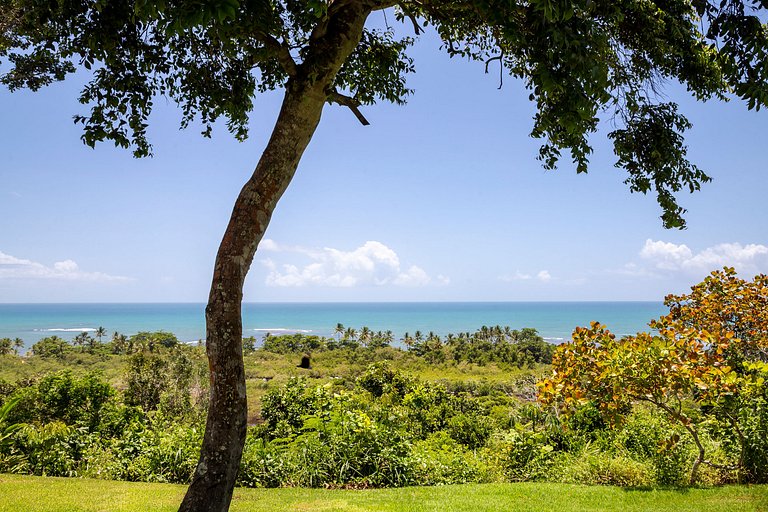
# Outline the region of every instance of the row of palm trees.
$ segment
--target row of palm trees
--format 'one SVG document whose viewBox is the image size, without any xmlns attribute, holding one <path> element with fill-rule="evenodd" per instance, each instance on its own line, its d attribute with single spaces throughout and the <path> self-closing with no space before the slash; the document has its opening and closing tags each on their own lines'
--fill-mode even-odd
<svg viewBox="0 0 768 512">
<path fill-rule="evenodd" d="M 106 334 L 106 329 L 100 326 L 94 331 L 94 335 L 92 336 L 86 331 L 80 333 L 72 340 L 72 344 L 77 347 L 79 347 L 83 352 L 86 348 L 89 352 L 93 352 L 96 348 L 102 344 L 102 339 Z"/>
<path fill-rule="evenodd" d="M 7 338 L 0 338 L 0 355 L 14 354 L 18 354 L 24 345 L 24 341 L 18 337 L 12 339 L 5 337 Z"/>
<path fill-rule="evenodd" d="M 89 351 L 94 350 L 97 346 L 101 344 L 102 339 L 106 334 L 106 329 L 103 327 L 99 327 L 94 332 L 93 338 L 88 332 L 83 332 L 77 335 L 72 341 L 72 345 L 81 347 L 81 351 L 87 347 Z M 24 342 L 21 338 L 17 337 L 15 339 L 5 338 L 0 338 L 0 355 L 11 354 L 11 353 L 18 354 L 24 346 Z"/>
<path fill-rule="evenodd" d="M 153 332 L 142 332 L 129 336 L 115 331 L 106 345 L 108 350 L 115 354 L 130 354 L 147 351 L 154 352 L 164 347 L 169 348 L 178 344 L 178 339 L 171 333 L 161 331 Z M 74 337 L 71 342 L 71 346 L 78 348 L 82 352 L 94 353 L 106 344 L 102 341 L 107 334 L 105 327 L 99 327 L 91 333 L 84 331 Z M 69 343 L 55 335 L 41 340 L 45 346 L 46 352 L 54 345 L 58 346 L 57 353 L 65 351 Z M 0 354 L 14 352 L 18 353 L 18 349 L 13 348 L 14 342 L 19 349 L 23 346 L 23 341 L 18 338 L 16 340 L 0 339 Z M 35 348 L 38 344 L 33 347 L 33 352 L 36 352 Z"/>
<path fill-rule="evenodd" d="M 351 344 L 359 344 L 367 348 L 379 348 L 391 345 L 394 340 L 394 335 L 391 330 L 383 331 L 372 331 L 369 327 L 364 326 L 358 330 L 351 327 L 348 328 L 339 322 L 334 330 L 337 342 L 341 345 Z"/>
<path fill-rule="evenodd" d="M 407 331 L 399 341 L 409 350 L 438 350 L 445 345 L 451 346 L 482 342 L 494 346 L 510 343 L 514 344 L 523 341 L 536 340 L 541 339 L 535 329 L 526 328 L 519 330 L 514 330 L 508 326 L 497 326 L 483 326 L 475 332 L 461 332 L 457 334 L 449 334 L 443 337 L 431 331 L 425 334 L 418 330 L 412 335 Z M 339 322 L 334 330 L 334 335 L 339 343 L 352 341 L 357 342 L 367 347 L 388 346 L 394 341 L 394 336 L 391 330 L 375 332 L 365 326 L 358 330 L 351 327 L 346 327 Z"/>
<path fill-rule="evenodd" d="M 475 332 L 463 332 L 442 336 L 431 331 L 426 334 L 418 330 L 412 335 L 407 332 L 399 340 L 406 349 L 418 356 L 423 356 L 433 362 L 440 362 L 449 359 L 479 364 L 485 364 L 492 362 L 525 365 L 537 363 L 550 363 L 554 347 L 543 339 L 535 329 L 527 328 L 519 330 L 498 326 L 483 326 Z M 363 346 L 377 348 L 390 345 L 394 338 L 391 331 L 371 331 L 367 326 L 358 330 L 347 328 L 342 324 L 337 324 L 335 331 L 336 343 L 341 347 Z"/>
</svg>

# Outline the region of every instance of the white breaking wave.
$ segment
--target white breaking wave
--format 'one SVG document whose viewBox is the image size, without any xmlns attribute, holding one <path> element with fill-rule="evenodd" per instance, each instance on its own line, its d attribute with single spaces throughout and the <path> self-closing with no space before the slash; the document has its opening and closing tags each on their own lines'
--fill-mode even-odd
<svg viewBox="0 0 768 512">
<path fill-rule="evenodd" d="M 34 329 L 34 331 L 39 332 L 94 332 L 98 329 L 95 328 L 85 327 L 83 328 L 60 328 L 38 329 Z"/>
</svg>

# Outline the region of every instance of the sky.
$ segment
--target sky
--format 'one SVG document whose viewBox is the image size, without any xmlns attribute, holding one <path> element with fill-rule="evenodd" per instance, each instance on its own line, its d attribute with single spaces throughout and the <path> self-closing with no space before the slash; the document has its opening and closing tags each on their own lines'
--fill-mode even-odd
<svg viewBox="0 0 768 512">
<path fill-rule="evenodd" d="M 694 124 L 686 136 L 690 159 L 714 178 L 700 192 L 678 196 L 687 211 L 688 230 L 663 230 L 655 197 L 629 193 L 606 138 L 610 123 L 591 139 L 595 148 L 588 175 L 577 175 L 566 157 L 556 171 L 545 171 L 536 159 L 539 142 L 529 137 L 534 109 L 522 84 L 508 77 L 499 91 L 498 73 L 484 74 L 482 64 L 447 58 L 434 35 L 426 34 L 410 52 L 417 68 L 407 84 L 416 91 L 404 107 L 384 103 L 363 109 L 372 126 L 362 127 L 348 109 L 330 104 L 290 186 L 277 207 L 246 282 L 244 300 L 254 302 L 660 300 L 668 293 L 682 293 L 713 269 L 734 265 L 744 278 L 768 271 L 768 179 L 765 156 L 768 113 L 749 111 L 740 101 L 697 103 L 677 84 L 668 84 L 663 91 Z M 83 146 L 72 116 L 86 111 L 76 100 L 86 77 L 80 74 L 38 92 L 0 90 L 0 302 L 204 302 L 207 297 L 215 254 L 237 194 L 252 172 L 276 118 L 281 98 L 278 92 L 257 97 L 247 142 L 237 142 L 219 125 L 208 140 L 195 129 L 179 130 L 180 113 L 174 105 L 160 98 L 149 126 L 154 157 L 135 160 L 129 152 L 104 143 L 93 149 Z"/>
</svg>

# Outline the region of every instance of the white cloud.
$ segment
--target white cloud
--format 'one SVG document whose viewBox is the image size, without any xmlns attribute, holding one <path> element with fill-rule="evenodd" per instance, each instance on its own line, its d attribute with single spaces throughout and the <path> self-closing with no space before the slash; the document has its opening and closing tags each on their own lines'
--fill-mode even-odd
<svg viewBox="0 0 768 512">
<path fill-rule="evenodd" d="M 499 277 L 499 281 L 500 280 L 504 282 L 525 281 L 536 279 L 542 282 L 547 282 L 552 280 L 553 278 L 548 270 L 542 270 L 534 275 L 521 272 L 517 270 L 514 275 L 505 274 Z"/>
<path fill-rule="evenodd" d="M 698 274 L 711 271 L 726 266 L 731 266 L 742 272 L 758 272 L 768 270 L 768 246 L 757 244 L 742 245 L 738 243 L 724 243 L 709 247 L 695 253 L 686 245 L 648 239 L 640 252 L 640 256 L 658 270 L 671 271 L 684 271 Z"/>
<path fill-rule="evenodd" d="M 261 239 L 263 240 L 259 243 L 258 250 L 263 251 L 274 251 L 276 252 L 280 250 L 280 248 L 277 243 L 270 239 Z"/>
<path fill-rule="evenodd" d="M 267 251 L 299 254 L 311 261 L 303 264 L 286 263 L 279 265 L 271 258 L 263 259 L 262 263 L 269 271 L 266 280 L 266 285 L 282 287 L 320 286 L 339 287 L 350 287 L 368 285 L 381 286 L 390 285 L 408 287 L 426 286 L 434 282 L 445 285 L 451 282 L 446 276 L 438 276 L 435 282 L 425 270 L 414 264 L 403 270 L 398 256 L 394 250 L 377 241 L 370 241 L 351 251 L 345 251 L 333 248 L 313 249 L 280 245 L 269 239 L 264 239 L 259 248 Z"/>
<path fill-rule="evenodd" d="M 424 270 L 417 266 L 413 265 L 405 272 L 398 275 L 394 280 L 394 284 L 401 286 L 423 286 L 429 284 L 431 280 L 430 278 Z"/>
<path fill-rule="evenodd" d="M 56 262 L 51 267 L 30 260 L 18 258 L 0 251 L 0 279 L 48 279 L 78 281 L 128 281 L 132 279 L 121 276 L 114 276 L 100 272 L 88 272 L 81 270 L 76 262 L 70 259 Z"/>
<path fill-rule="evenodd" d="M 68 274 L 74 273 L 78 272 L 79 268 L 76 262 L 72 260 L 67 260 L 63 261 L 54 263 L 54 269 L 57 271 Z"/>
</svg>

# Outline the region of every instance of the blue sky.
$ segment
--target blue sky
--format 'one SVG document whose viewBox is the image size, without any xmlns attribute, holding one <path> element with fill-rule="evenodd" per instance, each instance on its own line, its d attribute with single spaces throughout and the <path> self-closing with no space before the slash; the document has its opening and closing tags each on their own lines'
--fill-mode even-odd
<svg viewBox="0 0 768 512">
<path fill-rule="evenodd" d="M 664 91 L 695 124 L 687 137 L 691 159 L 715 178 L 699 194 L 679 196 L 690 227 L 684 231 L 663 230 L 654 197 L 628 193 L 603 131 L 593 138 L 595 150 L 589 175 L 577 175 L 567 160 L 556 171 L 545 172 L 535 158 L 539 142 L 528 137 L 533 109 L 521 84 L 509 78 L 498 91 L 498 73 L 485 75 L 481 64 L 447 58 L 433 36 L 426 36 L 413 49 L 417 70 L 408 83 L 416 92 L 405 107 L 382 104 L 364 109 L 372 125 L 363 128 L 346 108 L 328 105 L 319 129 L 275 215 L 246 282 L 246 301 L 539 300 L 661 300 L 666 293 L 684 291 L 714 268 L 732 264 L 746 276 L 768 271 L 768 178 L 765 159 L 768 112 L 749 112 L 741 102 L 697 104 L 675 83 Z M 77 76 L 36 93 L 0 91 L 0 147 L 0 302 L 99 302 L 206 301 L 215 252 L 236 195 L 256 164 L 279 108 L 279 93 L 258 97 L 248 142 L 238 143 L 219 127 L 211 140 L 200 137 L 196 129 L 178 130 L 178 109 L 160 99 L 150 126 L 155 157 L 136 161 L 128 152 L 104 144 L 93 150 L 82 145 L 71 115 L 85 111 L 75 100 L 85 77 Z"/>
</svg>

